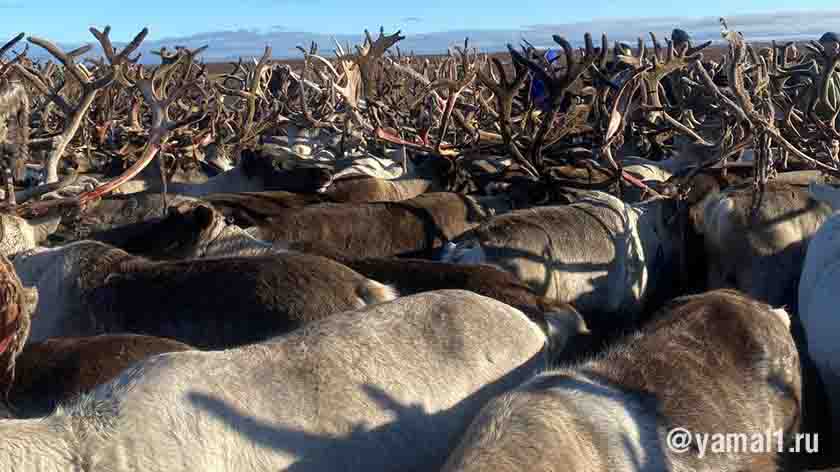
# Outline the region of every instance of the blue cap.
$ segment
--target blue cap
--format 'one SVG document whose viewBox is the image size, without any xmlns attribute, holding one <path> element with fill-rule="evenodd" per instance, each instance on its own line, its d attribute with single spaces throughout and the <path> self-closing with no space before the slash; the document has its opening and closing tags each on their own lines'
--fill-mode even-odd
<svg viewBox="0 0 840 472">
<path fill-rule="evenodd" d="M 544 54 L 545 59 L 549 62 L 553 62 L 554 61 L 560 57 L 560 51 L 555 49 L 550 49 Z"/>
<path fill-rule="evenodd" d="M 838 34 L 834 32 L 825 32 L 821 37 L 819 41 L 820 43 L 831 42 L 840 42 L 840 38 L 838 38 Z"/>
<path fill-rule="evenodd" d="M 690 42 L 691 38 L 689 34 L 684 30 L 677 28 L 675 28 L 672 32 L 671 38 L 673 43 L 681 43 Z"/>
</svg>

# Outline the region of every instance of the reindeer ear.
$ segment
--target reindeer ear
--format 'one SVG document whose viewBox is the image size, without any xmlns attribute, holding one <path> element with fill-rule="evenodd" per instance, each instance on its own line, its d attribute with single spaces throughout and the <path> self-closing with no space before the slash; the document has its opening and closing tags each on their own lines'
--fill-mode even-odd
<svg viewBox="0 0 840 472">
<path fill-rule="evenodd" d="M 201 205 L 194 209 L 193 216 L 194 220 L 199 227 L 203 228 L 207 228 L 212 224 L 214 216 L 213 210 L 207 206 Z"/>
<path fill-rule="evenodd" d="M 61 222 L 61 215 L 55 215 L 53 216 L 46 216 L 28 220 L 28 224 L 30 224 L 34 231 L 35 239 L 36 243 L 42 243 L 51 235 L 56 232 Z"/>
<path fill-rule="evenodd" d="M 24 287 L 22 293 L 23 298 L 23 302 L 32 309 L 38 304 L 39 297 L 39 293 L 36 287 Z"/>
<path fill-rule="evenodd" d="M 550 365 L 563 360 L 568 355 L 578 352 L 592 340 L 593 336 L 583 316 L 570 305 L 564 304 L 552 303 L 546 306 L 541 303 L 543 311 L 543 322 L 539 323 L 547 336 L 547 347 L 546 354 Z"/>
<path fill-rule="evenodd" d="M 167 217 L 183 217 L 190 214 L 199 206 L 205 206 L 203 205 L 197 205 L 192 202 L 182 202 L 182 203 L 167 207 Z"/>
<path fill-rule="evenodd" d="M 663 226 L 664 230 L 674 234 L 682 229 L 681 225 L 686 221 L 688 208 L 686 203 L 676 198 L 667 198 L 659 201 L 660 222 Z"/>
<path fill-rule="evenodd" d="M 548 186 L 541 182 L 534 182 L 534 184 L 528 187 L 527 193 L 528 191 L 529 204 L 534 205 L 546 205 L 551 203 L 552 190 Z M 570 199 L 569 203 L 571 203 Z"/>
<path fill-rule="evenodd" d="M 317 167 L 312 171 L 314 187 L 317 191 L 322 191 L 327 189 L 332 183 L 334 178 L 334 174 L 330 169 L 322 167 Z"/>
<path fill-rule="evenodd" d="M 436 156 L 426 156 L 421 163 L 421 167 L 426 167 L 436 174 L 440 178 L 444 180 L 448 180 L 452 178 L 452 174 L 456 171 L 454 162 L 447 158 Z"/>
<path fill-rule="evenodd" d="M 262 174 L 262 167 L 264 164 L 262 161 L 263 157 L 253 149 L 243 149 L 240 154 L 240 167 L 245 175 L 249 178 L 253 178 Z"/>
</svg>

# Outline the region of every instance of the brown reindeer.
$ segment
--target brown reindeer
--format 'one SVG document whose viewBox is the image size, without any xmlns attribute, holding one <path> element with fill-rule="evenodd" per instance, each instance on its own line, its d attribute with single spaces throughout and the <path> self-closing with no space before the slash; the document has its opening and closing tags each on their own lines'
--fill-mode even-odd
<svg viewBox="0 0 840 472">
<path fill-rule="evenodd" d="M 673 428 L 683 428 L 692 434 L 739 433 L 750 435 L 780 434 L 786 445 L 799 430 L 801 389 L 798 352 L 789 331 L 789 315 L 734 291 L 724 290 L 675 299 L 645 328 L 590 361 L 541 373 L 510 393 L 493 399 L 477 416 L 443 470 L 447 472 L 544 470 L 549 471 L 740 470 L 777 471 L 783 462 L 775 446 L 754 452 L 747 450 L 724 452 L 702 448 L 698 441 L 692 441 L 687 450 L 679 452 L 667 446 L 666 439 Z"/>
</svg>

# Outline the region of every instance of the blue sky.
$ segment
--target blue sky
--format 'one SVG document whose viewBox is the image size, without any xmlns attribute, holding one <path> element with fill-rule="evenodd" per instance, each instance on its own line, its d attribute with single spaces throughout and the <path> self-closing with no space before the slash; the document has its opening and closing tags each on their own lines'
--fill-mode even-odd
<svg viewBox="0 0 840 472">
<path fill-rule="evenodd" d="M 287 30 L 326 33 L 356 33 L 366 27 L 375 29 L 380 23 L 389 28 L 400 28 L 409 33 L 434 32 L 457 29 L 511 29 L 536 24 L 565 24 L 600 18 L 630 18 L 668 16 L 689 17 L 731 15 L 789 10 L 830 9 L 833 4 L 825 0 L 801 0 L 795 3 L 776 0 L 723 1 L 715 0 L 674 2 L 667 6 L 660 1 L 596 0 L 583 1 L 543 0 L 452 0 L 448 1 L 350 0 L 139 0 L 99 2 L 63 0 L 26 1 L 22 0 L 0 0 L 0 14 L 5 18 L 0 24 L 0 32 L 7 36 L 23 31 L 61 41 L 86 41 L 90 39 L 87 27 L 111 23 L 115 36 L 126 37 L 144 26 L 150 26 L 150 39 L 180 36 L 209 31 L 256 29 L 263 31 L 278 28 Z"/>
<path fill-rule="evenodd" d="M 161 40 L 166 43 L 202 33 L 217 40 L 211 49 L 224 43 L 228 46 L 226 54 L 241 50 L 251 52 L 244 44 L 254 43 L 257 52 L 264 43 L 278 41 L 279 50 L 293 50 L 292 42 L 302 43 L 306 37 L 291 32 L 358 35 L 365 27 L 375 31 L 381 23 L 389 31 L 400 29 L 410 37 L 421 38 L 423 34 L 456 30 L 458 34 L 494 30 L 498 36 L 484 42 L 493 47 L 527 31 L 535 32 L 550 39 L 551 31 L 584 21 L 598 35 L 602 26 L 610 33 L 619 28 L 630 36 L 646 33 L 647 24 L 639 19 L 668 17 L 669 28 L 680 24 L 682 19 L 703 18 L 702 24 L 694 23 L 695 27 L 717 29 L 716 18 L 722 15 L 728 18 L 757 13 L 762 22 L 761 31 L 768 34 L 795 10 L 796 23 L 779 26 L 778 34 L 811 34 L 821 20 L 830 28 L 839 24 L 836 16 L 829 21 L 819 12 L 832 9 L 828 0 L 801 0 L 794 4 L 778 0 L 719 1 L 713 0 L 674 2 L 665 6 L 661 1 L 599 0 L 468 0 L 432 1 L 362 0 L 142 0 L 98 2 L 63 0 L 0 0 L 0 39 L 9 37 L 21 31 L 68 44 L 92 41 L 87 27 L 113 25 L 113 39 L 125 41 L 144 26 L 150 27 L 149 44 Z M 451 36 L 435 36 L 437 47 L 451 41 Z M 744 16 L 746 22 L 753 21 L 754 17 Z M 799 26 L 812 28 L 801 32 Z"/>
</svg>

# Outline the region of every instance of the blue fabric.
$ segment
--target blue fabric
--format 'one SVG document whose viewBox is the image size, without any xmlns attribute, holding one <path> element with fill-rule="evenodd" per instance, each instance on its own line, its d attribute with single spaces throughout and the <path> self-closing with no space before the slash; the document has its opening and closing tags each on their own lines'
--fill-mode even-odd
<svg viewBox="0 0 840 472">
<path fill-rule="evenodd" d="M 549 111 L 550 109 L 549 95 L 544 82 L 540 79 L 534 78 L 531 85 L 530 95 L 536 106 L 543 111 Z"/>
<path fill-rule="evenodd" d="M 543 80 L 537 78 L 533 78 L 530 91 L 530 96 L 537 108 L 545 112 L 550 111 L 551 107 L 549 93 Z M 555 61 L 560 57 L 561 51 L 556 49 L 550 49 L 544 53 L 544 59 L 550 63 Z"/>
</svg>

